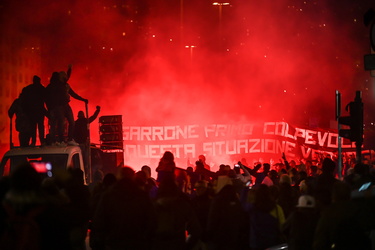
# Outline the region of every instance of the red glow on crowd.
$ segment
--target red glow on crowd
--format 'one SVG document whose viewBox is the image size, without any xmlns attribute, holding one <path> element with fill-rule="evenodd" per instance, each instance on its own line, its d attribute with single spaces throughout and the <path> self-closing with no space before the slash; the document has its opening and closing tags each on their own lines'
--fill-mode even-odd
<svg viewBox="0 0 375 250">
<path fill-rule="evenodd" d="M 256 121 L 285 121 L 295 124 L 329 127 L 334 117 L 334 94 L 336 89 L 343 93 L 343 104 L 352 99 L 356 90 L 363 90 L 367 111 L 370 111 L 374 99 L 373 80 L 363 68 L 363 55 L 369 52 L 367 29 L 360 21 L 365 11 L 370 7 L 371 1 L 332 3 L 324 1 L 307 1 L 247 2 L 237 0 L 226 3 L 216 3 L 201 1 L 125 1 L 117 5 L 110 1 L 56 3 L 48 1 L 41 1 L 19 5 L 11 0 L 4 4 L 8 30 L 38 36 L 42 43 L 42 84 L 47 85 L 52 72 L 65 70 L 68 64 L 73 63 L 73 72 L 69 83 L 78 94 L 89 100 L 89 114 L 93 113 L 97 104 L 102 107 L 101 115 L 123 115 L 123 122 L 127 125 L 162 125 L 229 123 Z M 95 121 L 91 127 L 92 142 L 99 142 L 98 125 Z M 84 103 L 72 99 L 71 103 L 75 114 L 84 109 Z"/>
</svg>

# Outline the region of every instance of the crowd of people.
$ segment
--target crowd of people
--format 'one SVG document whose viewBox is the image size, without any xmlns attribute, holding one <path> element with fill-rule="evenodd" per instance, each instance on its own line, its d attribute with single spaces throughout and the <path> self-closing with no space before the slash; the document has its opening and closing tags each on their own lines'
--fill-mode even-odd
<svg viewBox="0 0 375 250">
<path fill-rule="evenodd" d="M 327 155 L 317 163 L 288 161 L 284 154 L 279 164 L 257 163 L 251 166 L 243 158 L 233 166 L 221 164 L 218 171 L 211 171 L 204 155 L 200 155 L 194 165 L 189 165 L 184 168 L 177 167 L 172 152 L 166 150 L 155 169 L 158 177 L 153 178 L 150 166 L 145 165 L 137 172 L 129 166 L 119 166 L 116 172 L 104 173 L 98 170 L 94 173 L 93 182 L 85 186 L 82 169 L 69 169 L 57 176 L 49 177 L 42 176 L 29 164 L 19 166 L 11 175 L 0 178 L 0 249 L 86 249 L 87 241 L 92 250 L 122 249 L 181 250 L 259 250 L 274 247 L 293 249 L 375 249 L 375 170 L 368 162 L 356 163 L 354 157 L 345 159 L 340 175 L 334 159 Z M 87 104 L 88 100 L 75 93 L 68 83 L 71 73 L 71 65 L 68 70 L 53 73 L 48 86 L 44 87 L 39 76 L 33 76 L 33 83 L 25 87 L 8 111 L 9 118 L 16 116 L 16 129 L 19 133 L 20 147 L 35 146 L 38 138 L 41 145 L 78 145 L 85 147 L 88 136 L 87 125 L 97 118 L 100 111 L 99 105 L 91 117 L 85 117 L 83 111 L 78 111 L 78 119 L 74 120 L 70 97 L 83 101 Z M 48 117 L 49 134 L 45 134 L 44 120 Z M 67 137 L 64 132 L 67 123 Z"/>
<path fill-rule="evenodd" d="M 20 166 L 8 177 L 3 177 L 0 182 L 0 196 L 3 205 L 0 210 L 0 249 L 86 249 L 85 240 L 89 242 L 90 248 L 94 250 L 114 249 L 213 250 L 255 250 L 281 246 L 293 249 L 374 249 L 375 212 L 375 201 L 372 187 L 375 182 L 373 169 L 365 163 L 354 164 L 342 180 L 335 177 L 336 163 L 330 158 L 325 156 L 320 165 L 296 164 L 282 156 L 281 163 L 274 165 L 264 162 L 249 167 L 244 158 L 233 166 L 222 164 L 217 172 L 211 171 L 203 156 L 196 161 L 194 166 L 183 168 L 176 166 L 173 152 L 165 151 L 157 166 L 143 166 L 139 172 L 128 166 L 119 166 L 116 172 L 103 174 L 100 170 L 94 173 L 94 182 L 86 186 L 83 182 L 83 172 L 78 169 L 68 169 L 64 175 L 44 179 L 29 165 Z M 158 172 L 156 178 L 152 177 L 152 167 Z"/>
<path fill-rule="evenodd" d="M 72 71 L 72 67 L 70 64 L 67 71 L 55 72 L 52 73 L 49 84 L 45 87 L 42 85 L 40 76 L 33 76 L 33 83 L 23 88 L 21 93 L 18 98 L 14 100 L 8 111 L 8 115 L 12 119 L 15 114 L 15 126 L 19 139 L 19 145 L 22 147 L 35 146 L 37 142 L 37 132 L 39 139 L 40 145 L 79 145 L 75 140 L 86 141 L 81 137 L 87 134 L 87 124 L 96 118 L 100 111 L 100 106 L 97 106 L 94 115 L 89 118 L 85 118 L 82 110 L 78 114 L 78 118 L 75 122 L 70 102 L 70 97 L 88 103 L 88 99 L 83 98 L 73 91 L 68 82 Z M 48 129 L 49 133 L 45 135 L 45 126 L 44 124 L 45 118 L 48 118 Z M 67 136 L 65 136 L 65 128 L 67 124 Z"/>
</svg>

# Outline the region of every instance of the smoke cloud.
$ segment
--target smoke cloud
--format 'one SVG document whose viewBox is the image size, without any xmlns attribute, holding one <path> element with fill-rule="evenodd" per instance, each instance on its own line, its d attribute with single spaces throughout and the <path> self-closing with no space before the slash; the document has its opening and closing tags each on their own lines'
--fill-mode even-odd
<svg viewBox="0 0 375 250">
<path fill-rule="evenodd" d="M 69 83 L 78 94 L 89 99 L 89 109 L 91 114 L 97 104 L 102 107 L 101 115 L 123 115 L 124 125 L 171 125 L 186 124 L 231 123 L 249 121 L 282 120 L 299 125 L 329 127 L 335 112 L 335 90 L 341 91 L 343 105 L 353 100 L 356 90 L 362 90 L 367 111 L 371 111 L 373 100 L 373 81 L 363 67 L 363 55 L 369 53 L 368 28 L 363 25 L 363 15 L 371 5 L 370 0 L 358 1 L 254 1 L 231 0 L 229 5 L 214 5 L 209 1 L 188 0 L 172 1 L 155 0 L 103 1 L 5 1 L 2 7 L 3 16 L 2 27 L 8 31 L 31 35 L 40 38 L 42 46 L 42 82 L 47 86 L 51 72 L 65 70 L 68 64 L 73 64 L 73 72 Z M 74 100 L 72 104 L 75 114 L 84 108 L 84 103 Z M 94 141 L 98 141 L 98 124 L 93 122 L 91 133 Z"/>
</svg>

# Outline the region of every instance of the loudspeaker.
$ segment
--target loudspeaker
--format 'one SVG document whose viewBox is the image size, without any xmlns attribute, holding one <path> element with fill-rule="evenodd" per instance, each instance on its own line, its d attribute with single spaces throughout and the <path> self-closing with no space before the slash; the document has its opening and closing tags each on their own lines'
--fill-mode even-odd
<svg viewBox="0 0 375 250">
<path fill-rule="evenodd" d="M 113 115 L 111 116 L 101 116 L 99 119 L 99 131 L 101 144 L 100 148 L 104 150 L 123 150 L 123 140 L 122 119 L 122 115 Z"/>
<path fill-rule="evenodd" d="M 112 142 L 123 141 L 123 137 L 122 133 L 112 133 L 110 134 L 101 134 L 100 136 L 100 140 L 103 142 Z"/>
<path fill-rule="evenodd" d="M 99 123 L 108 124 L 118 123 L 122 123 L 122 115 L 113 115 L 109 116 L 101 116 L 99 119 Z"/>
<path fill-rule="evenodd" d="M 112 133 L 121 132 L 122 134 L 122 124 L 103 124 L 105 125 L 100 124 L 99 128 L 100 132 L 105 133 Z"/>
</svg>

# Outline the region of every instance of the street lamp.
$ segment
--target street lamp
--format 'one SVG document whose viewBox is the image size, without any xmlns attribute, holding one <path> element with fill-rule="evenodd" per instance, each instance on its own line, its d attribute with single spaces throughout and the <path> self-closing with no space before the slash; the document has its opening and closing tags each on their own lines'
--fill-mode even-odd
<svg viewBox="0 0 375 250">
<path fill-rule="evenodd" d="M 184 0 L 180 0 L 180 45 L 184 44 L 183 43 L 183 39 L 184 39 L 183 35 L 184 29 Z"/>
<path fill-rule="evenodd" d="M 227 6 L 231 4 L 227 2 L 213 2 L 212 5 L 214 6 L 218 6 L 219 10 L 219 31 L 220 45 L 220 47 L 222 43 L 221 39 L 222 41 L 222 8 L 223 6 Z"/>
<path fill-rule="evenodd" d="M 197 47 L 198 46 L 190 45 L 186 45 L 185 48 L 190 49 L 190 58 L 191 64 L 193 61 L 193 49 Z"/>
</svg>

